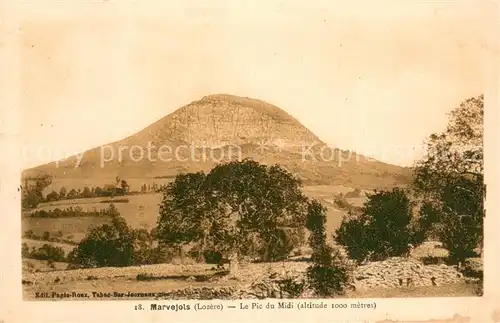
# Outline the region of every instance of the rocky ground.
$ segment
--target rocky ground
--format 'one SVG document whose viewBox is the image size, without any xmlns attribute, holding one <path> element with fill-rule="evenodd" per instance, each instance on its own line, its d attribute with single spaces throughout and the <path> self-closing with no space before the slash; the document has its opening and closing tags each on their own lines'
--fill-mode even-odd
<svg viewBox="0 0 500 323">
<path fill-rule="evenodd" d="M 121 268 L 106 268 L 30 273 L 24 273 L 25 298 L 31 299 L 34 293 L 41 290 L 60 292 L 78 289 L 84 291 L 114 291 L 120 288 L 128 290 L 147 292 L 152 291 L 161 292 L 160 299 L 229 299 L 313 297 L 312 291 L 301 287 L 309 262 L 289 261 L 287 262 L 258 264 L 252 263 L 240 265 L 238 276 L 224 275 L 214 270 L 208 265 L 171 265 L 167 264 Z M 419 288 L 437 288 L 441 286 L 457 286 L 470 283 L 471 279 L 466 277 L 454 267 L 445 265 L 425 265 L 419 260 L 412 258 L 391 258 L 384 261 L 370 263 L 357 267 L 353 273 L 354 280 L 353 287 L 350 291 L 360 295 L 376 290 L 387 290 Z M 482 272 L 481 260 L 469 262 L 476 273 Z"/>
</svg>

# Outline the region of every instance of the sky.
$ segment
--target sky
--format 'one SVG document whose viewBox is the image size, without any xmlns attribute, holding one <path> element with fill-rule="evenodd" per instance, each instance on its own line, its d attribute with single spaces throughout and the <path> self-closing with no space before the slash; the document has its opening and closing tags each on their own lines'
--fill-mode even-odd
<svg viewBox="0 0 500 323">
<path fill-rule="evenodd" d="M 60 151 L 76 153 L 129 136 L 182 106 L 209 94 L 224 93 L 256 98 L 275 104 L 292 115 L 329 145 L 352 150 L 389 163 L 408 166 L 421 155 L 423 142 L 430 133 L 443 130 L 447 122 L 447 113 L 465 99 L 484 92 L 486 67 L 483 59 L 489 40 L 484 31 L 492 14 L 492 1 L 389 1 L 299 1 L 295 0 L 237 1 L 110 1 L 63 2 L 40 0 L 18 5 L 21 75 L 20 123 L 23 146 L 23 169 L 58 159 Z"/>
</svg>

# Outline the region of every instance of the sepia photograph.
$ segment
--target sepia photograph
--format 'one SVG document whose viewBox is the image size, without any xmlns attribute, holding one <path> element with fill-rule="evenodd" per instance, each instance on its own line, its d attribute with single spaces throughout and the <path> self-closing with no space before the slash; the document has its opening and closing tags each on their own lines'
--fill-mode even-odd
<svg viewBox="0 0 500 323">
<path fill-rule="evenodd" d="M 20 156 L 17 207 L 20 211 L 20 242 L 12 240 L 11 246 L 21 254 L 22 299 L 26 302 L 137 301 L 134 310 L 190 310 L 192 303 L 166 303 L 162 301 L 278 301 L 273 309 L 322 309 L 326 300 L 352 300 L 327 307 L 376 310 L 375 299 L 484 297 L 484 260 L 495 252 L 485 252 L 486 193 L 492 183 L 485 180 L 485 161 L 490 153 L 485 147 L 485 107 L 496 102 L 488 101 L 488 56 L 493 1 L 378 1 L 371 2 L 279 1 L 262 2 L 210 1 L 104 1 L 67 3 L 54 1 L 24 2 L 17 5 L 17 35 L 20 91 L 18 103 Z M 219 305 L 198 302 L 194 309 L 217 310 Z M 230 308 L 245 309 L 242 302 Z"/>
</svg>

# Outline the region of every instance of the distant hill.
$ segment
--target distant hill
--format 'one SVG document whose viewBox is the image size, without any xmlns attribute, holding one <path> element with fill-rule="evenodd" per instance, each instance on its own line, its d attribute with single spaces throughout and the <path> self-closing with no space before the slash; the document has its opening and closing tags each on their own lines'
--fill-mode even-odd
<svg viewBox="0 0 500 323">
<path fill-rule="evenodd" d="M 123 179 L 138 178 L 172 177 L 179 173 L 203 170 L 208 171 L 220 160 L 227 160 L 237 158 L 251 158 L 266 164 L 279 164 L 300 177 L 306 185 L 343 185 L 368 189 L 377 188 L 386 188 L 398 185 L 404 185 L 409 181 L 410 173 L 409 169 L 377 161 L 369 160 L 364 156 L 351 153 L 338 149 L 329 148 L 314 134 L 293 117 L 281 109 L 260 100 L 222 94 L 207 96 L 182 107 L 135 134 L 120 141 L 92 149 L 84 153 L 81 164 L 75 168 L 76 156 L 71 157 L 57 164 L 54 162 L 23 171 L 23 176 L 34 177 L 41 173 L 49 173 L 56 179 L 82 179 L 93 178 L 106 180 L 113 179 L 117 176 Z M 120 149 L 122 158 L 118 158 Z M 344 161 L 339 166 L 339 160 Z"/>
</svg>

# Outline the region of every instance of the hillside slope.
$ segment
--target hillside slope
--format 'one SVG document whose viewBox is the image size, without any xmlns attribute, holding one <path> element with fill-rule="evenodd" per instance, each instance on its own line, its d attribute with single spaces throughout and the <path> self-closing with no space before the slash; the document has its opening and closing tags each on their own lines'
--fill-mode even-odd
<svg viewBox="0 0 500 323">
<path fill-rule="evenodd" d="M 71 157 L 62 162 L 45 164 L 25 171 L 24 176 L 33 177 L 43 172 L 51 174 L 55 179 L 83 179 L 92 178 L 113 179 L 117 176 L 127 179 L 134 178 L 149 178 L 174 176 L 180 172 L 187 172 L 203 170 L 208 171 L 220 161 L 238 158 L 252 158 L 265 164 L 279 164 L 296 174 L 307 184 L 343 185 L 364 188 L 382 188 L 405 184 L 410 176 L 408 169 L 368 159 L 364 156 L 337 149 L 328 148 L 321 140 L 298 121 L 280 108 L 259 100 L 222 94 L 207 96 L 182 107 L 135 134 L 120 141 L 92 149 L 84 153 L 82 161 L 76 169 L 76 156 Z"/>
</svg>

